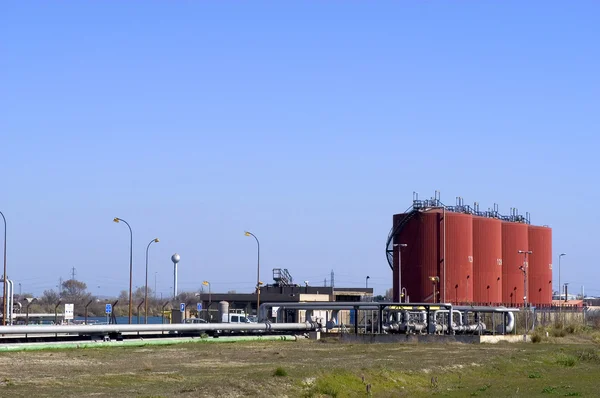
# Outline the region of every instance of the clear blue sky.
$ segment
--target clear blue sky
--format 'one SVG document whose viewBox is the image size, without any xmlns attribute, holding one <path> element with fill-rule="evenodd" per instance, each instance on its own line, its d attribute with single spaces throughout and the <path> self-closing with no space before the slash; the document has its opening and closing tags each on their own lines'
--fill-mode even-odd
<svg viewBox="0 0 600 398">
<path fill-rule="evenodd" d="M 384 251 L 392 215 L 409 207 L 413 190 L 430 197 L 436 188 L 450 205 L 458 195 L 485 208 L 496 202 L 507 215 L 511 206 L 532 213 L 532 222 L 554 227 L 554 253 L 565 252 L 561 279 L 577 291 L 585 283 L 587 293 L 600 295 L 598 232 L 600 92 L 600 4 L 595 1 L 454 1 L 296 1 L 60 1 L 7 1 L 0 4 L 0 209 L 8 216 L 8 274 L 28 292 L 40 293 L 68 277 L 71 266 L 94 293 L 115 294 L 128 287 L 128 228 L 111 222 L 114 216 L 126 219 L 134 229 L 134 286 L 143 286 L 145 245 L 156 236 L 162 240 L 151 247 L 150 286 L 158 272 L 158 291 L 167 294 L 171 285 L 171 253 L 180 252 L 180 289 L 195 290 L 207 278 L 215 291 L 251 291 L 256 277 L 256 244 L 242 232 L 249 229 L 261 239 L 262 279 L 270 283 L 272 267 L 288 268 L 296 280 L 320 284 L 335 269 L 336 285 L 363 286 L 367 274 L 379 294 L 392 285 Z"/>
</svg>

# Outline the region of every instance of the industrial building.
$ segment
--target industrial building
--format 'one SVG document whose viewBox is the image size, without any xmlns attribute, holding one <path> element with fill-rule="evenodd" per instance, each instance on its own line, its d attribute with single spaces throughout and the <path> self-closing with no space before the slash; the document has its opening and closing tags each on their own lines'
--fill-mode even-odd
<svg viewBox="0 0 600 398">
<path fill-rule="evenodd" d="M 427 302 L 441 302 L 466 305 L 496 305 L 519 306 L 525 305 L 548 306 L 552 304 L 552 231 L 550 227 L 530 225 L 529 214 L 519 215 L 517 209 L 511 209 L 510 216 L 500 216 L 497 205 L 487 211 L 480 211 L 477 202 L 472 207 L 464 204 L 463 198 L 458 198 L 455 207 L 442 204 L 438 191 L 433 199 L 421 200 L 414 193 L 412 206 L 403 213 L 393 215 L 393 226 L 387 240 L 386 251 L 388 263 L 393 272 L 394 301 Z"/>
</svg>

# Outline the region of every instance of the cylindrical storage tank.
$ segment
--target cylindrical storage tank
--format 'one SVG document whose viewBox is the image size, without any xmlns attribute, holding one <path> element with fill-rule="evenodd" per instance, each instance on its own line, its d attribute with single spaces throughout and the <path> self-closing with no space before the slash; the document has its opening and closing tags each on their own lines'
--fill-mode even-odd
<svg viewBox="0 0 600 398">
<path fill-rule="evenodd" d="M 502 222 L 502 299 L 505 305 L 515 306 L 519 306 L 523 305 L 524 293 L 524 275 L 520 268 L 524 262 L 524 255 L 519 253 L 519 251 L 525 251 L 529 250 L 528 239 L 528 224 L 509 222 Z"/>
<path fill-rule="evenodd" d="M 442 301 L 453 303 L 472 303 L 474 282 L 473 271 L 473 217 L 468 214 L 446 212 L 447 224 L 445 232 L 446 240 L 445 248 L 447 261 L 445 266 L 446 276 L 445 293 L 443 281 L 440 291 Z M 444 240 L 443 235 L 444 222 L 442 222 L 442 245 Z M 442 262 L 442 267 L 441 274 L 443 274 L 444 259 Z"/>
<path fill-rule="evenodd" d="M 482 217 L 473 217 L 473 301 L 478 304 L 483 305 L 498 304 L 502 303 L 502 222 L 497 219 Z"/>
<path fill-rule="evenodd" d="M 473 296 L 473 261 L 472 230 L 473 224 L 471 215 L 451 212 L 446 212 L 446 225 L 444 225 L 443 210 L 434 210 L 426 212 L 422 212 L 416 215 L 405 225 L 396 238 L 398 243 L 408 245 L 402 248 L 401 260 L 402 264 L 402 284 L 406 289 L 411 302 L 447 302 L 458 303 L 472 302 Z M 446 263 L 444 266 L 444 254 L 446 254 Z M 431 281 L 437 277 L 439 281 Z M 444 236 L 447 240 L 444 246 Z"/>
<path fill-rule="evenodd" d="M 229 316 L 228 318 L 229 310 L 229 303 L 226 301 L 220 301 L 218 305 L 219 316 L 220 322 L 229 322 Z"/>
<path fill-rule="evenodd" d="M 399 281 L 398 277 L 399 261 L 399 255 L 398 253 L 399 247 L 394 245 L 393 250 L 393 275 L 392 279 L 393 295 L 393 301 L 398 303 L 399 299 Z M 398 224 L 405 216 L 405 214 L 394 214 L 393 217 L 393 228 L 395 228 Z M 394 237 L 393 244 L 397 245 L 399 241 L 399 236 L 398 234 Z"/>
<path fill-rule="evenodd" d="M 533 252 L 528 257 L 528 294 L 530 303 L 536 306 L 552 304 L 552 232 L 551 228 L 538 226 L 528 226 L 528 240 L 529 250 Z"/>
<path fill-rule="evenodd" d="M 405 288 L 406 292 L 406 296 L 401 299 L 405 303 L 408 297 L 411 302 L 423 301 L 423 293 L 420 281 L 422 262 L 422 244 L 423 218 L 421 213 L 412 214 L 412 218 L 403 227 L 396 236 L 394 242 L 397 246 L 394 247 L 394 279 L 393 283 L 394 289 L 394 301 L 399 301 L 399 296 L 401 288 Z M 401 280 L 402 286 L 399 287 L 400 281 L 398 274 L 398 268 L 400 263 L 401 265 Z M 397 219 L 401 221 L 406 214 L 399 214 Z"/>
</svg>

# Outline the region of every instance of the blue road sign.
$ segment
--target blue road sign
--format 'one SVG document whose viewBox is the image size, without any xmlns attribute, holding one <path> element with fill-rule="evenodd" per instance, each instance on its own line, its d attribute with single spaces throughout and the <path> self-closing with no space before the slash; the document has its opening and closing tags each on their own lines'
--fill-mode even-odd
<svg viewBox="0 0 600 398">
<path fill-rule="evenodd" d="M 180 303 L 180 310 L 181 312 L 185 312 L 186 305 L 184 304 L 186 303 Z"/>
<path fill-rule="evenodd" d="M 200 311 L 202 311 L 202 303 L 197 303 L 197 309 L 198 313 Z"/>
<path fill-rule="evenodd" d="M 112 304 L 106 304 L 105 309 L 106 314 L 111 314 L 112 312 Z"/>
</svg>

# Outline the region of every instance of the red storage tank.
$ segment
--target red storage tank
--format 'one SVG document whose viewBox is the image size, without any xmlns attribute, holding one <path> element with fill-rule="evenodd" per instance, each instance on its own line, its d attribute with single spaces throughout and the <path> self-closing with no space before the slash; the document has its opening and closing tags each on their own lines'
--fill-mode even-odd
<svg viewBox="0 0 600 398">
<path fill-rule="evenodd" d="M 509 222 L 502 222 L 502 300 L 506 305 L 515 306 L 519 306 L 523 305 L 524 291 L 524 279 L 523 272 L 518 268 L 523 265 L 524 259 L 524 255 L 517 252 L 521 251 L 525 251 L 529 250 L 528 239 L 528 225 L 519 223 Z"/>
<path fill-rule="evenodd" d="M 528 231 L 528 237 L 529 249 L 533 252 L 528 257 L 528 294 L 530 303 L 537 306 L 544 305 L 552 305 L 552 232 L 551 228 L 538 226 L 529 226 Z"/>
<path fill-rule="evenodd" d="M 478 304 L 497 304 L 502 303 L 502 223 L 499 219 L 480 217 L 473 217 L 473 301 Z"/>
<path fill-rule="evenodd" d="M 446 293 L 445 298 L 447 302 L 458 303 L 472 303 L 474 282 L 473 273 L 473 216 L 466 214 L 446 212 L 446 215 L 448 223 L 446 227 L 446 256 L 447 260 L 446 267 Z M 441 295 L 443 301 L 444 296 L 444 290 L 442 284 Z"/>
<path fill-rule="evenodd" d="M 421 282 L 421 276 L 424 265 L 424 247 L 435 243 L 428 240 L 438 238 L 430 232 L 435 230 L 436 224 L 427 228 L 425 226 L 425 219 L 422 213 L 415 213 L 412 218 L 402 229 L 396 236 L 394 243 L 398 245 L 394 249 L 394 301 L 398 301 L 398 287 L 399 283 L 397 270 L 400 258 L 401 261 L 402 287 L 406 288 L 406 293 L 411 302 L 418 302 L 423 301 L 423 297 L 427 295 L 431 295 L 433 290 L 430 283 Z M 397 215 L 396 223 L 404 217 L 404 214 Z M 406 247 L 399 246 L 406 243 Z M 427 231 L 431 233 L 427 237 Z"/>
<path fill-rule="evenodd" d="M 412 302 L 434 302 L 434 286 L 438 287 L 435 302 L 443 301 L 456 303 L 473 302 L 473 243 L 472 239 L 473 223 L 471 215 L 451 212 L 446 213 L 447 224 L 445 228 L 446 244 L 446 280 L 444 284 L 444 227 L 443 214 L 440 209 L 416 214 L 405 226 L 396 238 L 396 243 L 407 244 L 402 250 L 402 284 L 407 290 L 407 294 Z M 436 285 L 429 278 L 438 276 L 441 281 Z M 393 286 L 397 286 L 396 279 Z M 397 258 L 397 250 L 394 257 Z"/>
</svg>

